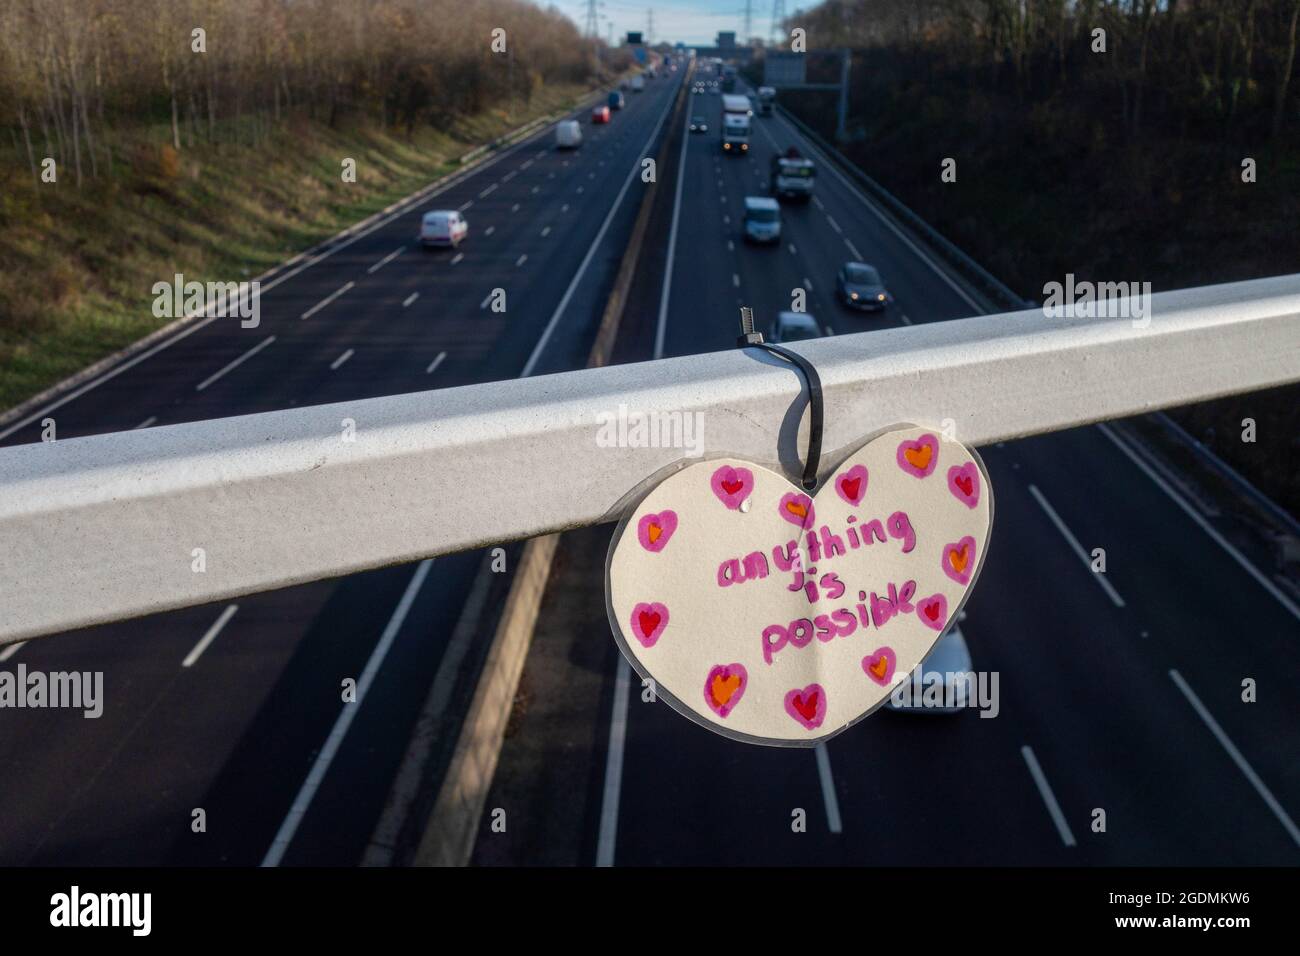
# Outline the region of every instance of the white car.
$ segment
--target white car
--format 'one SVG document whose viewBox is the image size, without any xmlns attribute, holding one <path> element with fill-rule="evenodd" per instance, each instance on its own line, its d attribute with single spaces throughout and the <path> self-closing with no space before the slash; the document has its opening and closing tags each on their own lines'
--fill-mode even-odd
<svg viewBox="0 0 1300 956">
<path fill-rule="evenodd" d="M 457 247 L 467 237 L 468 223 L 459 212 L 454 210 L 435 210 L 424 213 L 418 240 L 425 246 L 446 246 Z"/>
<path fill-rule="evenodd" d="M 779 312 L 768 336 L 767 341 L 777 344 L 821 338 L 824 332 L 811 314 L 788 311 Z"/>
</svg>

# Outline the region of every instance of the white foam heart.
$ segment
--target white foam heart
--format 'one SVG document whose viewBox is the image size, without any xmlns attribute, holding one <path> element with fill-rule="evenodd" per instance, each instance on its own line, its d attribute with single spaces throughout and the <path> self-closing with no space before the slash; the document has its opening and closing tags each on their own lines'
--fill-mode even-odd
<svg viewBox="0 0 1300 956">
<path fill-rule="evenodd" d="M 656 681 L 656 694 L 688 717 L 719 733 L 754 743 L 810 746 L 838 733 L 883 704 L 893 687 L 919 665 L 960 611 L 983 564 L 992 519 L 992 490 L 976 453 L 932 430 L 906 424 L 881 432 L 845 460 L 811 498 L 775 471 L 732 458 L 703 461 L 679 470 L 652 489 L 620 525 L 614 537 L 607 569 L 607 607 L 617 640 L 637 672 Z"/>
</svg>

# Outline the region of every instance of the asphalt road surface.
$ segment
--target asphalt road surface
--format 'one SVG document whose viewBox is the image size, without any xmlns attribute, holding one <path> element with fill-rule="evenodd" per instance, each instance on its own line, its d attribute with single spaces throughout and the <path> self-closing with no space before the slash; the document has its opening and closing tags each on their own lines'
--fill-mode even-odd
<svg viewBox="0 0 1300 956">
<path fill-rule="evenodd" d="M 591 729 L 566 726 L 550 750 L 588 780 L 555 780 L 508 743 L 489 804 L 536 802 L 555 809 L 581 802 L 571 861 L 604 865 L 692 864 L 1152 864 L 1294 865 L 1300 861 L 1300 715 L 1295 688 L 1300 677 L 1300 613 L 1294 601 L 1187 504 L 1114 426 L 1095 426 L 980 449 L 997 490 L 997 511 L 987 562 L 961 624 L 977 670 L 998 674 L 997 716 L 878 713 L 815 751 L 742 746 L 702 729 L 661 703 L 642 702 L 640 682 L 615 650 L 606 653 L 601 711 L 586 710 Z M 705 115 L 711 133 L 685 136 L 682 186 L 662 258 L 671 281 L 643 283 L 629 311 L 662 318 L 651 334 L 643 331 L 641 359 L 734 348 L 740 304 L 754 307 L 761 329 L 804 288 L 809 310 L 827 335 L 995 312 L 904 232 L 893 226 L 781 116 L 755 117 L 748 157 L 728 156 L 719 148 L 720 97 L 706 93 L 687 112 Z M 766 194 L 770 157 L 792 145 L 818 161 L 816 196 L 810 203 L 782 202 L 783 232 L 779 246 L 758 249 L 742 242 L 743 197 Z M 834 276 L 846 259 L 877 265 L 896 301 L 882 317 L 851 312 L 834 300 Z M 496 836 L 481 832 L 476 861 L 524 863 L 567 859 L 546 845 L 560 834 Z M 565 652 L 536 644 L 528 666 L 532 697 L 541 700 L 570 679 L 544 683 Z M 598 593 L 570 626 L 611 643 Z M 534 793 L 513 760 L 554 791 Z M 588 763 L 560 753 L 593 740 Z M 1090 569 L 1093 548 L 1106 551 L 1106 574 Z M 1256 681 L 1258 701 L 1243 702 L 1243 680 Z M 806 812 L 806 833 L 791 827 L 797 809 Z"/>
<path fill-rule="evenodd" d="M 293 864 L 354 864 L 361 858 L 471 582 L 484 559 L 480 551 L 54 637 L 0 649 L 4 669 L 103 671 L 106 705 L 98 720 L 65 710 L 0 710 L 0 864 L 258 864 L 266 860 Z M 582 367 L 641 198 L 639 160 L 658 146 L 681 74 L 652 82 L 605 126 L 592 126 L 580 109 L 585 141 L 579 150 L 558 152 L 550 126 L 452 179 L 444 188 L 262 281 L 259 327 L 245 330 L 235 318 L 193 322 L 179 332 L 0 432 L 3 445 L 39 441 L 44 418 L 56 419 L 58 439 L 460 385 Z M 471 231 L 459 250 L 425 251 L 414 242 L 421 213 L 432 208 L 462 209 Z M 342 682 L 372 673 L 374 682 L 357 709 L 342 704 Z M 494 312 L 488 299 L 494 289 L 506 290 L 506 312 Z M 194 832 L 200 809 L 206 832 Z"/>
</svg>

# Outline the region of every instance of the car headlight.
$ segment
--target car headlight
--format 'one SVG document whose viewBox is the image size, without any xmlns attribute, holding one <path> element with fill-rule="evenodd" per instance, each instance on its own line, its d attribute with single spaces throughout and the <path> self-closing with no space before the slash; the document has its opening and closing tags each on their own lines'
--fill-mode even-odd
<svg viewBox="0 0 1300 956">
<path fill-rule="evenodd" d="M 880 293 L 877 297 L 879 301 L 883 301 L 886 299 L 886 295 L 884 293 Z"/>
<path fill-rule="evenodd" d="M 859 297 L 858 293 L 854 292 L 852 292 L 849 297 L 853 300 L 857 300 Z"/>
</svg>

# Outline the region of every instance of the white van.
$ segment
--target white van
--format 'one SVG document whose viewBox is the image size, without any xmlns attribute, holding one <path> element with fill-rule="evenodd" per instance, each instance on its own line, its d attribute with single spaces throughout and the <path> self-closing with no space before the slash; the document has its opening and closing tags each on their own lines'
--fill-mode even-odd
<svg viewBox="0 0 1300 956">
<path fill-rule="evenodd" d="M 780 207 L 777 201 L 770 197 L 749 196 L 744 199 L 744 236 L 747 241 L 775 243 L 780 241 L 781 231 L 781 222 Z"/>
<path fill-rule="evenodd" d="M 582 142 L 582 135 L 580 123 L 575 120 L 566 120 L 558 123 L 555 129 L 556 135 L 556 146 L 560 149 L 570 149 L 579 147 Z"/>
</svg>

